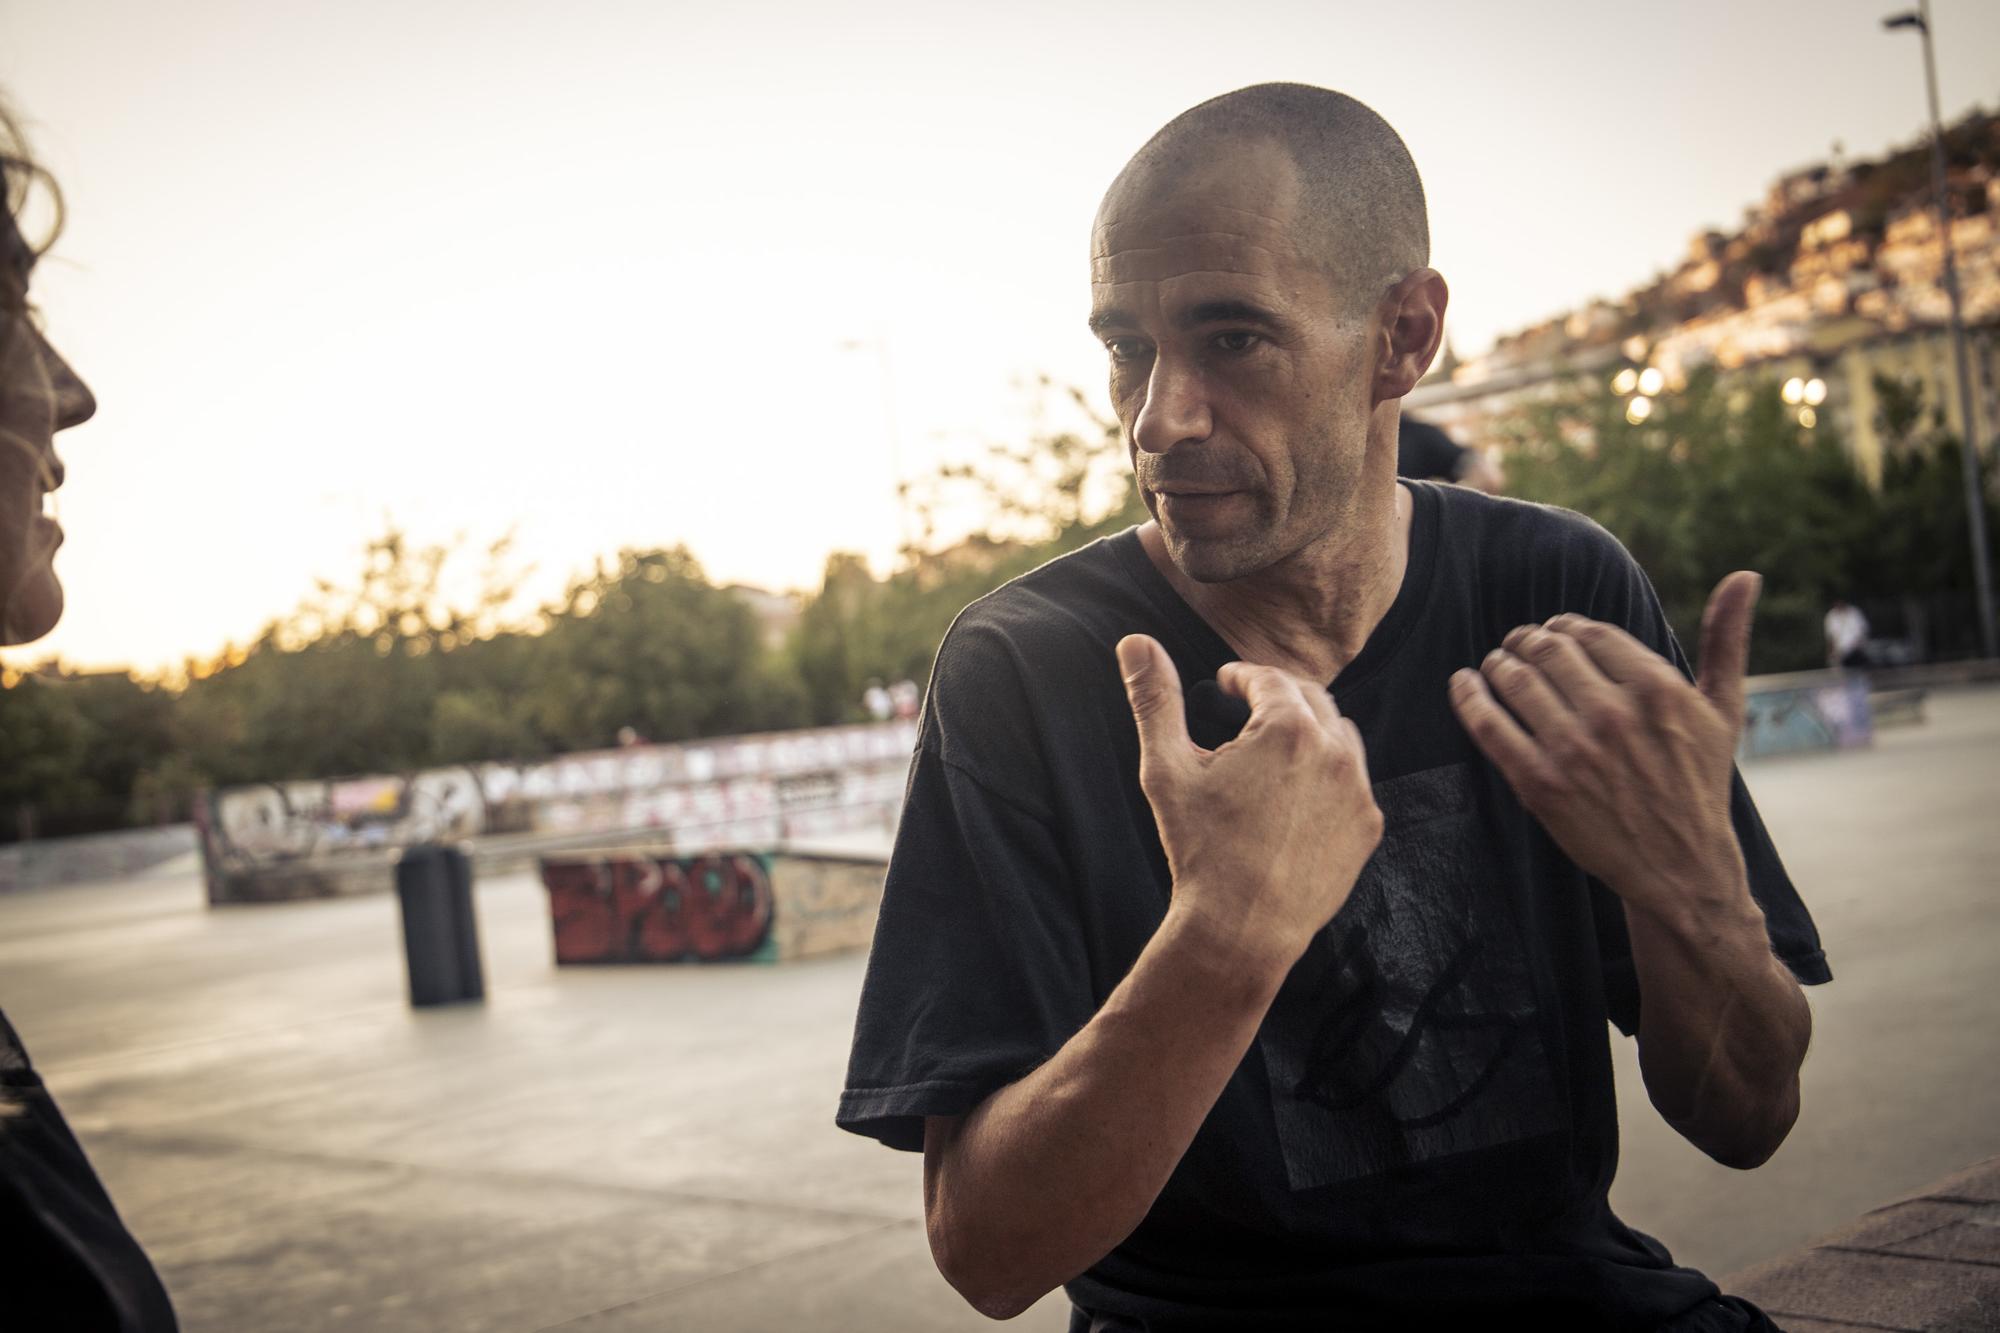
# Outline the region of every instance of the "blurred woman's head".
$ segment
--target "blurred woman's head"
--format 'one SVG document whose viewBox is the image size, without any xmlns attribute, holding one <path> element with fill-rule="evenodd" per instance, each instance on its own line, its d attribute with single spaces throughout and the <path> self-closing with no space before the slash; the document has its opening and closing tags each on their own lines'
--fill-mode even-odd
<svg viewBox="0 0 2000 1333">
<path fill-rule="evenodd" d="M 53 447 L 56 433 L 87 420 L 96 410 L 90 390 L 44 338 L 27 298 L 31 270 L 61 224 L 60 200 L 52 180 L 31 161 L 14 121 L 0 107 L 0 646 L 30 642 L 53 629 L 63 610 L 63 594 L 51 562 L 64 534 L 46 508 L 49 496 L 63 483 L 64 468 Z M 51 202 L 51 219 L 38 245 L 25 233 L 23 216 L 30 198 L 39 189 Z"/>
</svg>

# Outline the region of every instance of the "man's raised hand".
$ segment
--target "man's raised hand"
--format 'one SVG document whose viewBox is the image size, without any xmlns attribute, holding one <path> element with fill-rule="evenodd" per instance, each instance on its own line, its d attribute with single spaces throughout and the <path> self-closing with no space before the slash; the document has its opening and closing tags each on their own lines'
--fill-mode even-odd
<svg viewBox="0 0 2000 1333">
<path fill-rule="evenodd" d="M 1570 858 L 1621 896 L 1628 905 L 1672 919 L 1706 905 L 1719 886 L 1742 885 L 1742 861 L 1729 815 L 1734 752 L 1743 724 L 1743 682 L 1760 576 L 1740 571 L 1724 578 L 1711 595 L 1703 618 L 1697 684 L 1690 685 L 1674 666 L 1620 628 L 1571 613 L 1511 631 L 1477 671 L 1461 670 L 1450 680 L 1450 702 L 1469 734 Z"/>
<path fill-rule="evenodd" d="M 1273 667 L 1231 662 L 1217 676 L 1222 690 L 1249 703 L 1251 716 L 1239 736 L 1212 752 L 1195 745 L 1188 735 L 1180 679 L 1167 651 L 1149 636 L 1132 635 L 1118 643 L 1118 658 L 1139 733 L 1141 785 L 1154 811 L 1173 878 L 1173 911 L 1180 912 L 1247 966 L 1289 967 L 1342 904 L 1381 837 L 1383 819 L 1373 799 L 1361 735 L 1335 708 L 1326 688 Z"/>
</svg>

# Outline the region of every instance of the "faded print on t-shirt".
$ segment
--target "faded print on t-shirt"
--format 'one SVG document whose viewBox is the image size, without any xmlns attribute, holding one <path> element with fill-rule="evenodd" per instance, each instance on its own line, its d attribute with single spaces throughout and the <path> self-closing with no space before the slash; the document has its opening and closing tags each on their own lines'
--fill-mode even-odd
<svg viewBox="0 0 2000 1333">
<path fill-rule="evenodd" d="M 1517 929 L 1500 889 L 1510 879 L 1477 812 L 1471 765 L 1455 764 L 1383 781 L 1373 791 L 1385 818 L 1385 836 L 1335 920 L 1300 960 L 1266 1018 L 1258 1039 L 1271 1079 L 1279 1144 L 1293 1191 L 1360 1180 L 1386 1171 L 1524 1140 L 1566 1128 L 1563 1105 L 1539 1028 L 1533 987 Z"/>
</svg>

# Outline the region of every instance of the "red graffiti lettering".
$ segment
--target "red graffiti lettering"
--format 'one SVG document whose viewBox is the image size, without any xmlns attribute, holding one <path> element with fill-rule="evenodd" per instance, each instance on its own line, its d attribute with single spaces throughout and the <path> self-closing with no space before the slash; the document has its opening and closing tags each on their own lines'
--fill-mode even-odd
<svg viewBox="0 0 2000 1333">
<path fill-rule="evenodd" d="M 775 910 L 768 871 L 761 857 L 741 853 L 688 858 L 624 855 L 597 861 L 546 861 L 542 875 L 550 896 L 558 962 L 715 960 L 748 956 L 767 940 Z"/>
<path fill-rule="evenodd" d="M 603 864 L 593 862 L 548 862 L 543 865 L 543 879 L 550 896 L 557 963 L 604 961 L 617 955 L 617 914 L 605 880 Z"/>
<path fill-rule="evenodd" d="M 773 907 L 769 878 L 763 867 L 754 857 L 741 854 L 698 859 L 687 867 L 685 909 L 695 951 L 706 959 L 743 956 L 762 943 L 769 930 Z"/>
</svg>

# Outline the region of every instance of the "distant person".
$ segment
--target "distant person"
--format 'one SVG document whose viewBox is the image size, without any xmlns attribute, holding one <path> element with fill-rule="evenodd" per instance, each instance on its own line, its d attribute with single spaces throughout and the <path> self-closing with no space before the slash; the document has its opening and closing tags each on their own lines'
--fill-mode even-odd
<svg viewBox="0 0 2000 1333">
<path fill-rule="evenodd" d="M 1829 666 L 1841 668 L 1862 668 L 1871 665 L 1865 650 L 1870 631 L 1869 623 L 1861 610 L 1842 598 L 1837 598 L 1823 619 Z"/>
<path fill-rule="evenodd" d="M 864 708 L 870 718 L 877 722 L 889 720 L 894 714 L 895 706 L 891 693 L 879 679 L 871 679 L 864 692 L 863 701 Z"/>
<path fill-rule="evenodd" d="M 1483 453 L 1456 443 L 1442 429 L 1405 415 L 1399 422 L 1397 475 L 1410 480 L 1433 480 L 1461 484 L 1491 494 L 1500 494 L 1504 488 L 1504 478 L 1500 468 Z"/>
<path fill-rule="evenodd" d="M 922 696 L 920 688 L 911 680 L 904 678 L 897 681 L 889 687 L 889 692 L 893 714 L 899 720 L 913 720 L 921 710 Z"/>
<path fill-rule="evenodd" d="M 1735 572 L 1711 594 L 1694 678 L 1645 574 L 1613 536 L 1578 514 L 1393 475 L 1399 406 L 1438 353 L 1448 292 L 1429 260 L 1423 187 L 1401 138 L 1371 109 L 1330 90 L 1281 83 L 1240 90 L 1185 112 L 1138 150 L 1105 193 L 1091 234 L 1090 315 L 1149 520 L 1018 576 L 962 611 L 939 648 L 877 922 L 837 1123 L 921 1158 L 927 1230 L 940 1271 L 981 1313 L 1004 1319 L 1064 1286 L 1072 1333 L 1266 1333 L 1342 1329 L 1769 1331 L 1770 1320 L 1626 1224 L 1608 1203 L 1620 1138 L 1609 1026 L 1636 1037 L 1645 1086 L 1661 1119 L 1718 1163 L 1749 1170 L 1775 1153 L 1795 1122 L 1812 1015 L 1799 983 L 1830 978 L 1815 930 L 1734 767 L 1757 576 Z"/>
<path fill-rule="evenodd" d="M 65 1333 L 160 1333 L 178 1326 L 166 1292 L 150 1261 L 132 1237 L 5 1015 L 0 1012 L 0 1328 L 61 1330 Z M 53 192 L 53 183 L 30 162 L 14 123 L 0 113 L 0 373 L 0 646 L 28 643 L 50 632 L 63 612 L 63 592 L 51 563 L 64 533 L 45 509 L 45 501 L 64 481 L 65 467 L 54 450 L 54 435 L 89 419 L 96 407 L 89 389 L 47 341 L 27 311 L 28 282 L 39 251 L 23 236 L 18 218 L 29 190 L 38 184 Z"/>
</svg>

